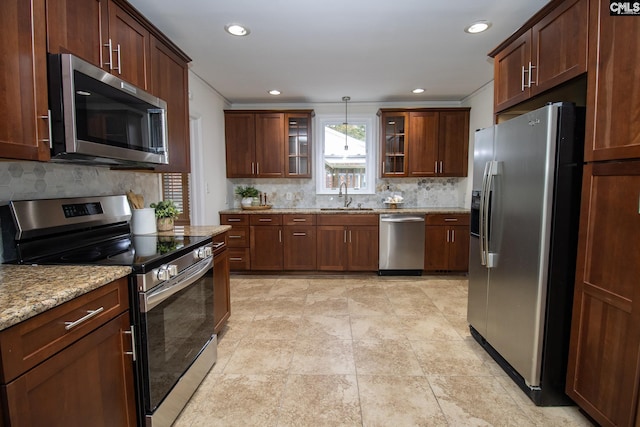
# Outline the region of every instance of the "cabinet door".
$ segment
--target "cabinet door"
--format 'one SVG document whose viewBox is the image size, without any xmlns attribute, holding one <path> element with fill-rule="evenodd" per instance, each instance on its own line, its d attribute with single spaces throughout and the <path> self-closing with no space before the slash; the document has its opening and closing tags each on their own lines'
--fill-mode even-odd
<svg viewBox="0 0 640 427">
<path fill-rule="evenodd" d="M 2 73 L 4 77 L 0 82 L 0 138 L 0 157 L 5 158 L 33 160 L 46 160 L 50 159 L 49 138 L 47 80 L 45 2 L 41 0 L 26 1 L 22 0 L 2 0 L 0 4 L 0 26 L 2 33 L 0 40 L 0 51 L 2 55 Z"/>
<path fill-rule="evenodd" d="M 259 177 L 282 177 L 284 174 L 284 113 L 257 113 L 255 117 L 255 131 L 256 175 Z"/>
<path fill-rule="evenodd" d="M 250 226 L 250 236 L 251 270 L 283 270 L 283 264 L 282 227 L 278 226 Z"/>
<path fill-rule="evenodd" d="M 188 108 L 188 77 L 187 64 L 164 44 L 154 37 L 151 37 L 150 72 L 150 92 L 167 102 L 168 143 L 169 153 L 169 165 L 156 167 L 156 172 L 173 172 L 190 173 L 190 165 L 189 117 Z"/>
<path fill-rule="evenodd" d="M 53 53 L 71 53 L 101 68 L 103 67 L 105 53 L 108 61 L 108 47 L 103 46 L 108 43 L 108 13 L 107 0 L 47 0 L 47 30 L 48 52 Z"/>
<path fill-rule="evenodd" d="M 219 333 L 223 328 L 225 323 L 230 316 L 230 296 L 229 251 L 225 250 L 214 257 L 214 263 L 214 332 Z"/>
<path fill-rule="evenodd" d="M 637 282 L 640 275 L 640 246 L 637 241 L 640 234 L 640 161 L 586 165 L 584 175 L 576 276 L 566 390 L 572 399 L 602 426 L 630 426 L 634 421 L 636 400 L 634 398 L 640 377 L 638 362 L 640 343 L 640 287 Z"/>
<path fill-rule="evenodd" d="M 587 71 L 587 40 L 588 16 L 588 0 L 566 0 L 532 28 L 532 62 L 536 66 L 532 78 L 535 82 L 531 88 L 531 95 L 535 95 L 558 85 Z"/>
<path fill-rule="evenodd" d="M 608 1 L 594 0 L 591 4 L 589 34 L 589 57 L 590 69 L 588 76 L 587 105 L 589 106 L 586 127 L 585 150 L 585 161 L 631 158 L 640 158 L 640 82 L 637 73 L 640 56 L 637 52 L 640 48 L 640 21 L 637 16 L 610 16 Z"/>
<path fill-rule="evenodd" d="M 288 113 L 284 115 L 287 132 L 286 139 L 286 148 L 287 156 L 285 164 L 286 168 L 285 175 L 288 177 L 311 177 L 311 155 L 312 151 L 311 140 L 312 136 L 311 129 L 311 114 L 298 114 Z"/>
<path fill-rule="evenodd" d="M 530 93 L 528 88 L 525 87 L 528 82 L 528 73 L 523 73 L 523 69 L 527 72 L 531 56 L 531 32 L 529 30 L 498 53 L 494 59 L 494 111 L 498 112 L 527 99 Z"/>
<path fill-rule="evenodd" d="M 249 177 L 253 176 L 255 165 L 255 115 L 252 113 L 240 113 L 228 114 L 225 114 L 225 138 L 227 178 Z"/>
<path fill-rule="evenodd" d="M 342 271 L 346 270 L 347 264 L 347 229 L 343 226 L 335 225 L 337 226 L 317 226 L 317 269 L 323 271 Z"/>
<path fill-rule="evenodd" d="M 317 251 L 316 227 L 310 226 L 287 226 L 283 228 L 284 252 L 284 270 L 316 270 L 317 263 L 317 259 L 316 255 Z"/>
<path fill-rule="evenodd" d="M 131 356 L 124 352 L 131 352 L 131 337 L 124 332 L 129 330 L 129 311 L 122 314 L 19 377 L 6 386 L 7 416 L 11 425 L 22 426 L 95 426 L 100 427 L 136 425 L 136 415 L 133 376 L 133 366 Z"/>
<path fill-rule="evenodd" d="M 149 32 L 127 12 L 112 1 L 109 1 L 109 37 L 111 41 L 111 63 L 110 72 L 140 88 L 148 91 L 147 73 L 150 37 Z M 107 50 L 106 55 L 110 55 Z"/>
<path fill-rule="evenodd" d="M 407 175 L 407 163 L 406 159 L 407 143 L 407 132 L 409 124 L 408 114 L 401 112 L 383 113 L 381 118 L 382 128 L 382 154 L 382 177 L 401 177 Z"/>
<path fill-rule="evenodd" d="M 424 270 L 429 271 L 448 270 L 448 257 L 449 249 L 447 240 L 448 232 L 448 226 L 425 226 L 425 257 Z"/>
<path fill-rule="evenodd" d="M 468 271 L 469 259 L 469 243 L 470 239 L 469 232 L 470 231 L 468 226 L 454 226 L 449 228 L 449 240 L 448 244 L 449 248 L 448 255 L 448 270 L 453 271 Z"/>
<path fill-rule="evenodd" d="M 428 112 L 413 112 L 409 113 L 409 132 L 408 167 L 410 176 L 435 176 L 438 171 L 438 153 L 439 113 L 434 111 Z"/>
<path fill-rule="evenodd" d="M 377 271 L 379 258 L 378 248 L 379 244 L 378 226 L 353 226 L 348 229 L 348 271 Z"/>
<path fill-rule="evenodd" d="M 438 124 L 439 132 L 438 146 L 439 176 L 466 177 L 468 167 L 469 111 L 440 111 Z"/>
</svg>

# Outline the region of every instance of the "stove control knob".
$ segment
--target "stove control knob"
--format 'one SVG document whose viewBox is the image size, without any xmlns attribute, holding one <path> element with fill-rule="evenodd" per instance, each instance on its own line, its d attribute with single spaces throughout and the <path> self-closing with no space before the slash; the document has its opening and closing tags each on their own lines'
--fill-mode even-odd
<svg viewBox="0 0 640 427">
<path fill-rule="evenodd" d="M 167 280 L 172 277 L 176 276 L 178 274 L 178 270 L 177 265 L 162 265 L 157 271 L 156 275 L 158 280 Z"/>
<path fill-rule="evenodd" d="M 212 256 L 212 248 L 208 246 L 206 247 L 200 248 L 196 250 L 196 258 L 200 259 L 204 259 L 208 257 Z"/>
</svg>

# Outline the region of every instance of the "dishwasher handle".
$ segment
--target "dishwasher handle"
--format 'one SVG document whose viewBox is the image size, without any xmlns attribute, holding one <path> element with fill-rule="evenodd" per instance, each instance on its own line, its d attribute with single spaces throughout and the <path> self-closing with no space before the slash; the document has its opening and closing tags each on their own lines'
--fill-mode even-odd
<svg viewBox="0 0 640 427">
<path fill-rule="evenodd" d="M 411 222 L 416 223 L 420 222 L 424 223 L 425 222 L 425 218 L 416 216 L 412 217 L 382 217 L 381 215 L 380 222 L 402 223 L 409 223 Z"/>
</svg>

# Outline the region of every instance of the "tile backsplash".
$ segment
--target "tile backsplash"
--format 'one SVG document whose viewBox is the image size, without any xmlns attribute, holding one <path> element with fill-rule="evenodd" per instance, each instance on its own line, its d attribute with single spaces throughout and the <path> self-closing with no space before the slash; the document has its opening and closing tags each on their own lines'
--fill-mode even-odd
<svg viewBox="0 0 640 427">
<path fill-rule="evenodd" d="M 104 167 L 65 164 L 22 161 L 2 161 L 0 165 L 0 204 L 13 200 L 22 200 L 69 197 L 79 197 L 99 195 L 123 194 L 129 190 L 143 194 L 146 204 L 159 201 L 160 189 L 158 174 L 150 173 L 114 170 Z"/>
<path fill-rule="evenodd" d="M 385 208 L 384 201 L 389 195 L 400 194 L 404 199 L 404 207 L 463 207 L 465 198 L 467 178 L 403 178 L 401 179 L 378 179 L 376 183 L 376 194 L 360 195 L 348 195 L 354 198 L 351 206 L 356 207 L 360 204 L 364 207 L 373 208 Z M 314 208 L 343 206 L 343 199 L 333 195 L 316 195 L 315 179 L 228 179 L 227 191 L 229 203 L 229 208 L 240 208 L 240 197 L 235 194 L 235 187 L 240 186 L 252 185 L 262 192 L 267 194 L 268 202 L 276 208 Z"/>
</svg>

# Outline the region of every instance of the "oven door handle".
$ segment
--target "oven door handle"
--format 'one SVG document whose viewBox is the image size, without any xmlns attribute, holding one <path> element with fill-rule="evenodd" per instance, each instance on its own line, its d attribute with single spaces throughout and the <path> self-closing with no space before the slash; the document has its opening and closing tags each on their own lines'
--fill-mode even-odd
<svg viewBox="0 0 640 427">
<path fill-rule="evenodd" d="M 141 307 L 140 308 L 143 313 L 146 313 L 173 295 L 189 286 L 204 276 L 208 270 L 213 266 L 213 257 L 208 257 L 207 259 L 202 261 L 188 269 L 180 275 L 174 278 L 168 283 L 159 287 L 160 288 L 144 295 L 140 302 Z M 189 270 L 199 267 L 194 272 Z"/>
</svg>

